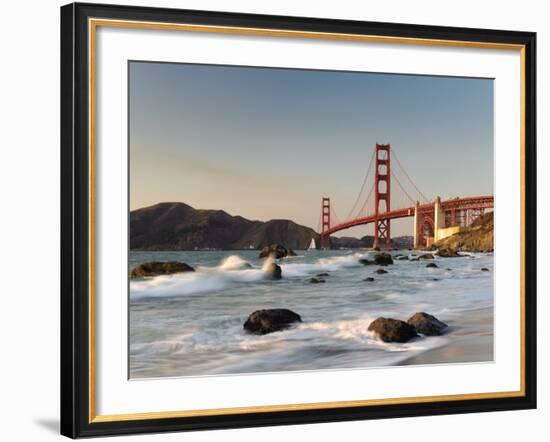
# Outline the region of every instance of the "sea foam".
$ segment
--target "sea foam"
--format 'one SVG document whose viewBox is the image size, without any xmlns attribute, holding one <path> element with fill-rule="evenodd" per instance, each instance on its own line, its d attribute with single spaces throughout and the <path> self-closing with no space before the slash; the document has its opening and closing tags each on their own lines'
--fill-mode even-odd
<svg viewBox="0 0 550 442">
<path fill-rule="evenodd" d="M 201 266 L 197 267 L 195 272 L 183 273 L 171 275 L 163 275 L 130 282 L 130 293 L 132 299 L 197 295 L 224 289 L 231 285 L 258 282 L 264 280 L 269 265 L 276 261 L 271 257 L 263 260 L 261 268 L 255 267 L 247 261 L 237 255 L 231 255 L 223 259 L 216 267 Z M 367 257 L 368 254 L 355 253 L 349 255 L 318 259 L 312 263 L 289 262 L 285 259 L 278 262 L 282 269 L 283 278 L 288 279 L 307 277 L 323 271 L 337 271 L 344 268 L 360 267 L 359 259 Z"/>
</svg>

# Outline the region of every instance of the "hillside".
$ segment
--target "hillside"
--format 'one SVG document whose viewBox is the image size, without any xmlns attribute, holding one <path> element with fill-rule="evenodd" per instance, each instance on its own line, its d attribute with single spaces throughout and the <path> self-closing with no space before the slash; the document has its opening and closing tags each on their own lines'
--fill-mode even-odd
<svg viewBox="0 0 550 442">
<path fill-rule="evenodd" d="M 160 203 L 155 205 L 130 212 L 130 250 L 170 250 L 219 249 L 228 250 L 253 248 L 258 249 L 270 244 L 277 243 L 293 249 L 306 249 L 313 237 L 319 242 L 319 235 L 311 228 L 299 225 L 289 220 L 252 221 L 240 216 L 233 216 L 222 210 L 207 210 L 195 209 L 183 203 Z"/>
<path fill-rule="evenodd" d="M 447 249 L 455 251 L 480 252 L 489 252 L 493 251 L 494 245 L 494 212 L 490 212 L 480 217 L 473 222 L 472 225 L 459 232 L 436 243 L 433 247 L 440 249 Z"/>
<path fill-rule="evenodd" d="M 374 241 L 374 237 L 369 235 L 361 238 L 349 237 L 344 236 L 342 237 L 335 237 L 331 236 L 331 249 L 350 249 L 367 248 L 372 247 Z"/>
</svg>

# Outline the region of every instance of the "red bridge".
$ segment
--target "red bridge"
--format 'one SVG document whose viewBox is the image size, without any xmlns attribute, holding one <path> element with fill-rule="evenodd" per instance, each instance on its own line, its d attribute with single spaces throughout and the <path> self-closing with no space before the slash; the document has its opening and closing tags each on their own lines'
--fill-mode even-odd
<svg viewBox="0 0 550 442">
<path fill-rule="evenodd" d="M 399 162 L 394 152 L 397 163 L 403 173 L 424 202 L 415 201 L 405 189 L 391 168 L 389 144 L 376 144 L 362 187 L 346 221 L 331 224 L 332 219 L 337 219 L 328 197 L 322 197 L 321 218 L 321 248 L 330 248 L 330 235 L 352 227 L 374 223 L 374 247 L 391 248 L 391 219 L 414 217 L 413 238 L 413 247 L 428 246 L 437 241 L 458 231 L 463 227 L 468 226 L 487 209 L 494 209 L 494 196 L 459 197 L 443 201 L 438 197 L 430 203 L 410 178 Z M 403 193 L 412 205 L 397 209 L 390 209 L 391 185 L 391 177 L 395 180 Z M 355 212 L 363 194 L 372 165 L 374 158 L 374 181 L 370 190 L 359 211 Z M 372 195 L 374 190 L 374 204 L 372 213 L 366 213 Z"/>
</svg>

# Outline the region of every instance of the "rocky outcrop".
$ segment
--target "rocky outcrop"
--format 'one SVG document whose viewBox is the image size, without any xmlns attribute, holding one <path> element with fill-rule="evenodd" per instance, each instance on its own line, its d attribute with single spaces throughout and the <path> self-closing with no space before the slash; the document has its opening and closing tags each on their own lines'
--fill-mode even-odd
<svg viewBox="0 0 550 442">
<path fill-rule="evenodd" d="M 287 309 L 267 309 L 265 310 L 259 310 L 252 313 L 243 325 L 243 328 L 247 331 L 251 333 L 262 335 L 286 329 L 296 322 L 303 322 L 299 314 Z"/>
<path fill-rule="evenodd" d="M 375 265 L 384 266 L 391 265 L 393 264 L 393 260 L 391 254 L 382 252 L 380 253 L 381 252 L 375 254 L 372 260 L 365 258 L 363 258 L 359 259 L 359 262 L 364 265 Z"/>
<path fill-rule="evenodd" d="M 460 257 L 465 255 L 460 255 L 457 251 L 452 248 L 448 246 L 442 246 L 437 250 L 436 255 L 440 257 Z"/>
<path fill-rule="evenodd" d="M 432 315 L 428 314 L 424 312 L 418 312 L 408 319 L 407 323 L 415 328 L 418 333 L 429 336 L 436 335 L 441 335 L 447 328 L 449 326 Z"/>
<path fill-rule="evenodd" d="M 368 325 L 368 331 L 374 332 L 383 342 L 399 342 L 401 343 L 406 342 L 413 338 L 418 336 L 415 327 L 403 321 L 395 319 L 379 317 Z"/>
<path fill-rule="evenodd" d="M 393 264 L 393 260 L 391 254 L 387 253 L 376 253 L 374 257 L 374 263 L 377 265 L 383 265 L 381 266 L 389 265 Z"/>
<path fill-rule="evenodd" d="M 172 261 L 167 262 L 145 262 L 132 269 L 130 276 L 132 278 L 148 277 L 162 275 L 186 272 L 193 272 L 194 270 L 192 267 L 182 262 Z"/>
<path fill-rule="evenodd" d="M 282 278 L 282 270 L 280 266 L 273 262 L 270 262 L 264 269 L 268 279 L 278 280 Z"/>
<path fill-rule="evenodd" d="M 266 258 L 270 257 L 278 259 L 289 257 L 296 256 L 294 251 L 283 246 L 279 244 L 271 244 L 271 245 L 264 247 L 260 253 L 258 258 Z"/>
<path fill-rule="evenodd" d="M 469 252 L 492 252 L 494 247 L 494 216 L 492 211 L 476 219 L 470 227 L 465 228 L 459 232 L 437 242 L 434 246 L 439 250 L 445 250 L 449 252 L 458 252 L 462 251 Z"/>
</svg>

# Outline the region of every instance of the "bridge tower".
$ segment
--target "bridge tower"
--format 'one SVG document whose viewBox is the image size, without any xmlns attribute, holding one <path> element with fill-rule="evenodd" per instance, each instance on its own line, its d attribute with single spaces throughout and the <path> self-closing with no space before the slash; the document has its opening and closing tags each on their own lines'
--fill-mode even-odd
<svg viewBox="0 0 550 442">
<path fill-rule="evenodd" d="M 375 156 L 375 205 L 374 242 L 373 246 L 383 248 L 391 248 L 391 240 L 390 219 L 378 219 L 379 213 L 389 211 L 390 207 L 390 144 L 378 144 L 377 142 Z"/>
<path fill-rule="evenodd" d="M 321 214 L 322 218 L 321 241 L 321 249 L 330 249 L 330 235 L 328 232 L 331 227 L 331 221 L 330 212 L 331 214 L 330 205 L 330 198 L 326 197 L 322 197 L 322 210 Z"/>
</svg>

